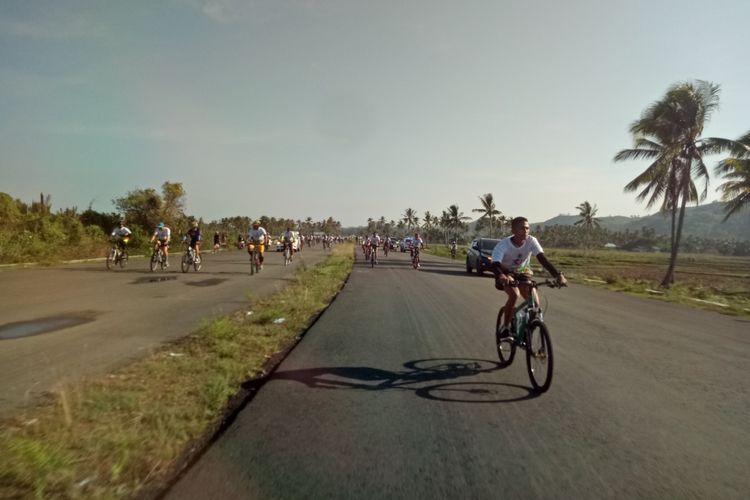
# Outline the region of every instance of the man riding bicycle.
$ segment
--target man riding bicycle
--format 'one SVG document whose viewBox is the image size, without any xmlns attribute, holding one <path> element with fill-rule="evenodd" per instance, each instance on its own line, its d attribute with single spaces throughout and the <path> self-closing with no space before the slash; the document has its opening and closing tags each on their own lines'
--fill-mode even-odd
<svg viewBox="0 0 750 500">
<path fill-rule="evenodd" d="M 524 299 L 528 298 L 530 291 L 537 293 L 526 283 L 533 273 L 530 264 L 530 258 L 533 254 L 540 263 L 558 282 L 562 287 L 568 283 L 562 272 L 558 272 L 545 256 L 542 248 L 537 239 L 529 234 L 529 224 L 527 219 L 523 217 L 516 217 L 511 221 L 512 236 L 500 240 L 493 249 L 491 269 L 496 277 L 495 287 L 507 293 L 507 300 L 505 305 L 503 322 L 500 335 L 505 337 L 510 335 L 510 324 L 514 311 L 515 304 L 520 294 Z"/>
<path fill-rule="evenodd" d="M 124 251 L 129 238 L 132 234 L 131 230 L 125 226 L 125 221 L 120 219 L 118 228 L 114 229 L 111 234 L 111 238 L 117 245 L 120 250 Z"/>
<path fill-rule="evenodd" d="M 264 255 L 265 247 L 268 242 L 268 233 L 261 225 L 261 220 L 255 220 L 252 225 L 252 229 L 249 230 L 247 240 L 246 238 L 247 243 L 254 243 L 259 253 L 259 259 L 260 269 L 263 269 Z M 248 254 L 250 252 L 250 248 L 248 244 Z"/>
<path fill-rule="evenodd" d="M 373 234 L 368 238 L 367 243 L 369 246 L 372 253 L 372 257 L 377 264 L 377 251 L 381 241 L 381 239 L 377 233 L 378 232 L 373 232 Z"/>
<path fill-rule="evenodd" d="M 414 237 L 409 244 L 410 255 L 412 259 L 418 257 L 420 250 L 424 247 L 424 243 L 419 234 L 420 233 L 415 233 Z M 421 263 L 417 263 L 417 268 L 421 267 Z"/>
<path fill-rule="evenodd" d="M 189 238 L 189 243 L 190 247 L 195 251 L 196 256 L 196 260 L 200 261 L 200 247 L 202 239 L 202 234 L 197 220 L 193 220 L 191 226 L 186 233 L 186 238 Z"/>
<path fill-rule="evenodd" d="M 285 248 L 289 246 L 290 256 L 290 260 L 291 262 L 294 252 L 295 236 L 291 229 L 291 227 L 287 227 L 286 231 L 282 237 L 282 241 Z"/>
<path fill-rule="evenodd" d="M 154 232 L 150 240 L 152 242 L 156 241 L 154 248 L 155 253 L 161 247 L 164 253 L 165 259 L 165 267 L 169 267 L 168 260 L 168 252 L 169 244 L 171 237 L 171 229 L 164 224 L 164 222 L 160 222 Z"/>
</svg>

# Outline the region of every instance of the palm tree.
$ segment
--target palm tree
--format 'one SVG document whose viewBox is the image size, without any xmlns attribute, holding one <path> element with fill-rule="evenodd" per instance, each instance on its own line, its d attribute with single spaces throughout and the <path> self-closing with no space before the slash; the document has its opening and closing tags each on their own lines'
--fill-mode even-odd
<svg viewBox="0 0 750 500">
<path fill-rule="evenodd" d="M 433 228 L 433 218 L 430 212 L 426 211 L 424 214 L 422 227 L 425 232 L 429 235 L 430 232 Z"/>
<path fill-rule="evenodd" d="M 402 216 L 402 220 L 407 226 L 410 233 L 412 228 L 412 227 L 417 225 L 419 220 L 417 216 L 417 212 L 411 208 L 407 208 Z"/>
<path fill-rule="evenodd" d="M 487 193 L 484 195 L 479 197 L 482 207 L 473 209 L 472 212 L 478 212 L 482 213 L 480 219 L 488 219 L 490 227 L 490 237 L 493 238 L 493 221 L 496 220 L 498 215 L 501 215 L 501 211 L 497 210 L 491 193 Z"/>
<path fill-rule="evenodd" d="M 737 140 L 738 146 L 732 149 L 733 157 L 722 160 L 715 169 L 716 175 L 723 175 L 725 182 L 716 189 L 722 191 L 722 200 L 727 202 L 725 209 L 725 216 L 723 221 L 726 221 L 729 217 L 750 205 L 750 132 Z"/>
<path fill-rule="evenodd" d="M 581 225 L 585 230 L 587 237 L 587 244 L 590 244 L 591 234 L 594 229 L 600 227 L 599 219 L 595 217 L 598 210 L 595 204 L 593 207 L 588 201 L 585 201 L 575 208 L 580 211 L 578 212 L 581 219 L 575 222 L 574 225 Z"/>
<path fill-rule="evenodd" d="M 646 159 L 653 161 L 648 168 L 626 186 L 624 191 L 629 192 L 644 188 L 635 199 L 642 201 L 648 198 L 647 207 L 652 206 L 662 198 L 661 212 L 671 214 L 671 252 L 669 266 L 660 286 L 667 287 L 674 282 L 674 274 L 687 202 L 699 203 L 706 197 L 708 186 L 708 171 L 703 160 L 704 155 L 723 151 L 735 142 L 717 138 L 700 138 L 703 128 L 718 105 L 720 87 L 709 82 L 698 81 L 677 83 L 670 87 L 662 99 L 649 106 L 638 120 L 631 125 L 630 130 L 634 137 L 635 148 L 620 151 L 615 157 L 615 161 Z M 703 190 L 699 195 L 693 177 L 704 180 Z"/>
<path fill-rule="evenodd" d="M 470 220 L 470 217 L 464 215 L 464 213 L 460 211 L 457 205 L 453 204 L 454 205 L 449 206 L 447 212 L 443 212 L 447 219 L 447 226 L 454 231 L 454 235 L 457 239 L 458 235 L 458 231 L 464 226 L 464 221 Z"/>
</svg>

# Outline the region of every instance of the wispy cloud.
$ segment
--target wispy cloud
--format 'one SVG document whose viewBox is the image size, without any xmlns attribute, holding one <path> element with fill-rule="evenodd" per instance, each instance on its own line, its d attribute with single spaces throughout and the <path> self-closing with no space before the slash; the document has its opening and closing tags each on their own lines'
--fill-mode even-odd
<svg viewBox="0 0 750 500">
<path fill-rule="evenodd" d="M 47 131 L 59 135 L 103 137 L 118 139 L 132 139 L 166 143 L 175 143 L 198 144 L 221 146 L 267 143 L 275 142 L 277 138 L 269 134 L 265 135 L 256 135 L 249 131 L 225 128 L 189 127 L 159 128 L 119 126 L 115 125 L 101 126 L 95 126 L 72 124 L 54 126 Z"/>
<path fill-rule="evenodd" d="M 105 25 L 94 21 L 84 15 L 77 15 L 65 12 L 54 12 L 41 19 L 36 19 L 32 21 L 0 17 L 0 34 L 4 34 L 17 37 L 47 40 L 64 40 L 97 38 L 105 35 L 108 30 Z"/>
</svg>

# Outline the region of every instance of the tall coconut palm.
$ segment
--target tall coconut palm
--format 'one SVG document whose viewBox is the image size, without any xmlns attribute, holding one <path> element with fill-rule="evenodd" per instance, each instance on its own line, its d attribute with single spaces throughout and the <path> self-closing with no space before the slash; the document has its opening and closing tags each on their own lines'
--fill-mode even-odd
<svg viewBox="0 0 750 500">
<path fill-rule="evenodd" d="M 735 142 L 717 138 L 700 138 L 701 134 L 712 113 L 718 108 L 720 86 L 704 81 L 677 83 L 670 87 L 662 99 L 649 106 L 638 120 L 631 125 L 630 130 L 634 137 L 636 147 L 620 151 L 615 157 L 615 161 L 646 159 L 653 161 L 648 168 L 626 186 L 624 191 L 631 192 L 643 188 L 636 199 L 642 201 L 648 199 L 647 208 L 662 199 L 661 212 L 671 213 L 671 252 L 669 266 L 660 286 L 667 287 L 674 282 L 674 270 L 678 254 L 686 206 L 688 202 L 698 203 L 706 197 L 708 186 L 708 170 L 703 160 L 704 155 L 719 152 L 731 146 Z M 693 178 L 704 180 L 703 192 L 698 192 Z"/>
<path fill-rule="evenodd" d="M 411 232 L 412 227 L 418 225 L 419 219 L 415 210 L 411 208 L 407 208 L 402 216 L 402 220 L 408 228 L 409 232 Z"/>
<path fill-rule="evenodd" d="M 457 205 L 453 204 L 454 205 L 449 206 L 446 213 L 447 217 L 447 221 L 448 227 L 454 231 L 454 235 L 457 239 L 458 235 L 458 231 L 464 226 L 465 221 L 470 220 L 470 217 L 464 215 L 464 213 L 460 211 Z"/>
<path fill-rule="evenodd" d="M 580 225 L 583 227 L 587 237 L 587 244 L 590 244 L 591 238 L 591 234 L 595 228 L 599 228 L 600 226 L 599 219 L 595 217 L 598 210 L 595 204 L 593 207 L 588 201 L 585 201 L 575 208 L 579 211 L 579 215 L 581 219 L 575 222 L 574 225 Z"/>
<path fill-rule="evenodd" d="M 432 230 L 434 226 L 433 218 L 430 212 L 426 211 L 423 216 L 422 230 L 423 229 L 429 236 L 429 234 Z"/>
<path fill-rule="evenodd" d="M 750 132 L 737 140 L 738 145 L 732 149 L 732 157 L 722 160 L 715 169 L 715 173 L 724 177 L 725 182 L 716 189 L 722 191 L 722 200 L 727 202 L 725 209 L 725 216 L 723 222 L 742 209 L 750 206 Z"/>
<path fill-rule="evenodd" d="M 487 193 L 482 196 L 478 196 L 482 206 L 479 208 L 472 209 L 472 212 L 477 212 L 482 213 L 480 219 L 486 219 L 489 221 L 490 231 L 490 238 L 494 237 L 493 230 L 493 223 L 501 213 L 496 207 L 492 193 Z"/>
</svg>

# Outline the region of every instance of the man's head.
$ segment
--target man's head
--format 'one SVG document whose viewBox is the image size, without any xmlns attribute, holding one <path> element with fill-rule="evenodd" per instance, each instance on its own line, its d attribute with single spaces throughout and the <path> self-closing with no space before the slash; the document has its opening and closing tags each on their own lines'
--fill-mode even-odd
<svg viewBox="0 0 750 500">
<path fill-rule="evenodd" d="M 164 222 L 160 222 L 156 227 L 160 229 L 165 227 L 165 226 Z"/>
<path fill-rule="evenodd" d="M 197 220 L 193 220 L 192 222 L 192 226 L 193 228 L 197 228 L 198 226 L 198 222 Z"/>
<path fill-rule="evenodd" d="M 517 217 L 511 220 L 511 225 L 512 233 L 517 242 L 522 242 L 526 240 L 528 236 L 529 232 L 529 225 L 528 220 L 524 217 Z"/>
<path fill-rule="evenodd" d="M 415 238 L 419 238 L 420 237 L 419 233 L 415 233 Z"/>
<path fill-rule="evenodd" d="M 254 229 L 258 229 L 260 226 L 260 220 L 255 220 L 252 225 Z"/>
<path fill-rule="evenodd" d="M 120 221 L 119 219 L 119 227 L 121 227 L 121 228 L 125 226 L 125 221 L 121 219 Z"/>
<path fill-rule="evenodd" d="M 287 227 L 286 230 L 287 232 L 291 232 L 291 227 Z"/>
</svg>

